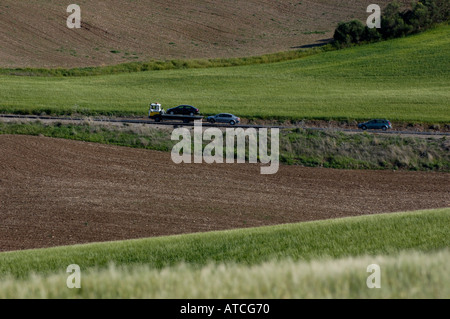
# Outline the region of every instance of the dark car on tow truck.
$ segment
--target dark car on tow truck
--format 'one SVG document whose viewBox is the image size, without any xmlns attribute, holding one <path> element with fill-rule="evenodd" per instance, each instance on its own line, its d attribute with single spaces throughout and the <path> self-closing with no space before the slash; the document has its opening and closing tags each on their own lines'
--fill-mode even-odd
<svg viewBox="0 0 450 319">
<path fill-rule="evenodd" d="M 179 106 L 169 109 L 168 109 L 166 113 L 172 115 L 188 115 L 193 116 L 199 114 L 199 109 L 190 105 L 179 105 Z"/>
</svg>

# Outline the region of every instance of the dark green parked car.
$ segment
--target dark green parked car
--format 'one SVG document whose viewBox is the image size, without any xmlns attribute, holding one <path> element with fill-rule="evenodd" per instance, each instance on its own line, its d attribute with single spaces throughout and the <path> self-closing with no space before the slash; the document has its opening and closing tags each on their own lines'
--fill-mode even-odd
<svg viewBox="0 0 450 319">
<path fill-rule="evenodd" d="M 392 125 L 390 121 L 389 120 L 381 119 L 376 119 L 363 123 L 358 124 L 358 128 L 363 129 L 361 130 L 374 129 L 381 129 L 384 131 L 389 130 L 387 129 L 392 129 Z"/>
</svg>

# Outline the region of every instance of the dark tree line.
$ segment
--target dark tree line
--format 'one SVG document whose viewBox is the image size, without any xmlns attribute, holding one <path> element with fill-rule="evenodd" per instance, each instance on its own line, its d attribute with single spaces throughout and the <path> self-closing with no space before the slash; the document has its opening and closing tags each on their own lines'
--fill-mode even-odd
<svg viewBox="0 0 450 319">
<path fill-rule="evenodd" d="M 412 9 L 401 11 L 400 4 L 396 1 L 387 5 L 381 16 L 381 29 L 372 28 L 367 27 L 360 20 L 355 20 L 348 22 L 341 22 L 335 31 L 334 36 L 334 42 L 336 46 L 343 47 L 355 44 L 373 42 L 388 39 L 402 37 L 412 34 L 421 32 L 439 23 L 445 22 L 449 20 L 449 6 L 450 0 L 424 0 L 413 3 Z"/>
</svg>

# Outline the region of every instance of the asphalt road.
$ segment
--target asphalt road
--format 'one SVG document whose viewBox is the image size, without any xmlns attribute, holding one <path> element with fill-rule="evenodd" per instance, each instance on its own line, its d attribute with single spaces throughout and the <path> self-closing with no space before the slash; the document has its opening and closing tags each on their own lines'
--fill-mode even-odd
<svg viewBox="0 0 450 319">
<path fill-rule="evenodd" d="M 115 118 L 101 117 L 97 118 L 89 117 L 89 121 L 100 123 L 116 123 L 141 124 L 159 126 L 178 127 L 182 126 L 193 127 L 195 123 L 184 123 L 181 121 L 166 121 L 156 122 L 153 120 L 144 118 L 140 119 L 128 118 Z M 215 127 L 224 128 L 228 127 L 243 128 L 277 128 L 281 129 L 300 128 L 325 131 L 330 130 L 352 133 L 360 133 L 364 131 L 358 129 L 347 129 L 335 127 L 324 128 L 322 127 L 300 126 L 281 126 L 251 125 L 235 125 L 233 126 L 225 124 L 212 124 L 204 121 L 202 124 L 203 127 Z M 48 116 L 26 115 L 18 115 L 0 114 L 0 120 L 4 119 L 8 119 L 12 120 L 16 119 L 48 121 L 60 121 L 85 122 L 88 118 L 74 117 L 62 117 Z M 446 132 L 430 131 L 422 132 L 416 131 L 394 130 L 385 131 L 379 130 L 366 130 L 365 132 L 371 133 L 397 135 L 408 136 L 413 135 L 417 137 L 435 137 L 450 136 L 450 133 Z"/>
</svg>

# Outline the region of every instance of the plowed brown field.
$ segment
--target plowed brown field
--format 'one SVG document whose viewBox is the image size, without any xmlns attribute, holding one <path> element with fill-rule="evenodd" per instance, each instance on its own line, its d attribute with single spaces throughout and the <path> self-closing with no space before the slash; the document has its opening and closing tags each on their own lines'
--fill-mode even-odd
<svg viewBox="0 0 450 319">
<path fill-rule="evenodd" d="M 0 251 L 14 250 L 187 233 L 306 221 L 369 214 L 446 207 L 450 204 L 449 188 L 450 174 L 446 173 L 338 170 L 281 166 L 277 175 L 261 176 L 258 165 L 244 164 L 185 164 L 177 165 L 172 162 L 168 153 L 41 137 L 2 135 L 0 139 Z"/>
<path fill-rule="evenodd" d="M 175 0 L 154 0 L 132 1 L 114 0 L 102 1 L 86 0 L 79 4 L 81 8 L 81 29 L 67 29 L 66 21 L 70 14 L 65 11 L 71 2 L 54 0 L 33 1 L 1 0 L 0 5 L 0 67 L 69 67 L 98 66 L 154 59 L 186 59 L 197 58 L 238 57 L 285 51 L 306 45 L 318 45 L 332 37 L 338 22 L 357 18 L 365 22 L 368 16 L 366 9 L 371 2 L 352 0 L 305 0 L 301 1 L 279 0 L 238 0 L 232 1 L 210 0 L 183 1 Z M 375 3 L 383 7 L 392 0 L 379 0 Z M 411 0 L 400 0 L 404 4 L 410 4 Z"/>
</svg>

